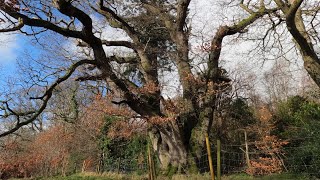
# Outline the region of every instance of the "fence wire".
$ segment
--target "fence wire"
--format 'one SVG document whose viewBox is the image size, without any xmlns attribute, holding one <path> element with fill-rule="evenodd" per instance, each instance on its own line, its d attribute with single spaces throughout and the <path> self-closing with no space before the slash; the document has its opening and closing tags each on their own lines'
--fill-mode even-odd
<svg viewBox="0 0 320 180">
<path fill-rule="evenodd" d="M 281 173 L 301 173 L 316 177 L 320 177 L 320 149 L 310 146 L 306 146 L 302 144 L 294 144 L 289 142 L 289 143 L 281 148 L 281 154 L 276 154 L 281 161 Z M 221 171 L 222 175 L 227 175 L 241 173 L 248 173 L 248 167 L 245 150 L 245 144 L 226 144 L 222 142 L 221 147 Z M 126 157 L 126 155 L 122 155 L 111 160 L 105 157 L 105 161 L 103 171 L 107 172 L 126 173 L 130 173 L 145 174 L 149 172 L 148 156 L 145 151 L 134 157 Z M 192 156 L 188 156 L 188 162 L 194 161 L 196 158 L 196 165 L 198 172 L 205 173 L 209 173 L 209 167 L 208 154 L 203 146 L 204 149 L 201 154 L 196 157 Z M 256 147 L 257 143 L 251 142 L 249 146 L 248 151 L 250 161 L 259 160 L 259 158 L 264 158 L 271 157 L 273 152 L 272 147 L 269 147 L 270 151 L 259 152 Z M 214 140 L 211 140 L 211 151 L 214 169 L 216 172 L 217 168 L 217 148 Z M 153 156 L 157 173 L 160 171 L 160 162 L 157 156 L 157 152 L 153 152 Z M 129 141 L 125 143 L 119 141 L 119 146 L 125 149 L 130 148 L 130 143 Z M 311 137 L 307 137 L 305 138 L 294 139 L 299 141 L 316 140 Z M 183 172 L 189 173 L 189 166 L 182 168 Z M 147 145 L 145 143 L 145 147 L 141 146 L 141 149 L 145 150 Z"/>
</svg>

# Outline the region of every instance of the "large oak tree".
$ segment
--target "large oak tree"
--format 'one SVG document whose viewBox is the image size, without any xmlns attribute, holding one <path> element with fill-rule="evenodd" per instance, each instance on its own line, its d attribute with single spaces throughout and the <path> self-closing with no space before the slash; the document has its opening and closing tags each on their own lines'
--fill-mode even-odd
<svg viewBox="0 0 320 180">
<path fill-rule="evenodd" d="M 313 47 L 319 40 L 318 29 L 318 20 L 319 2 L 305 0 L 264 0 L 248 1 L 240 0 L 236 3 L 246 14 L 243 19 L 217 28 L 209 46 L 205 49 L 207 53 L 205 71 L 197 72 L 191 67 L 194 60 L 190 54 L 190 37 L 191 33 L 189 7 L 191 0 L 129 0 L 124 2 L 120 1 L 94 0 L 81 1 L 75 0 L 39 0 L 35 1 L 23 0 L 0 0 L 0 10 L 3 15 L 1 21 L 6 23 L 8 28 L 1 29 L 0 32 L 19 32 L 29 35 L 36 35 L 46 31 L 50 31 L 57 35 L 75 39 L 79 47 L 85 48 L 89 51 L 84 58 L 73 62 L 58 78 L 50 81 L 50 85 L 46 86 L 42 95 L 30 97 L 30 101 L 37 102 L 38 105 L 25 111 L 15 107 L 10 107 L 10 101 L 6 100 L 1 101 L 2 119 L 8 118 L 16 123 L 12 126 L 1 131 L 0 137 L 8 135 L 33 122 L 45 110 L 48 103 L 54 94 L 54 90 L 62 83 L 76 74 L 79 81 L 105 81 L 113 91 L 118 91 L 122 98 L 112 102 L 121 105 L 126 105 L 148 123 L 150 135 L 154 149 L 158 154 L 163 168 L 169 165 L 178 166 L 187 166 L 190 153 L 190 141 L 193 129 L 200 124 L 208 133 L 213 123 L 216 97 L 229 81 L 219 64 L 221 51 L 224 46 L 223 39 L 228 36 L 247 33 L 248 29 L 258 24 L 262 18 L 268 19 L 270 23 L 263 36 L 267 37 L 273 31 L 279 27 L 286 28 L 291 35 L 295 44 L 303 59 L 305 68 L 316 83 L 320 86 L 320 60 Z M 177 71 L 177 77 L 181 84 L 182 94 L 173 100 L 163 98 L 160 80 L 163 78 L 160 72 L 169 70 L 172 65 Z M 105 27 L 110 27 L 124 31 L 128 40 L 111 41 L 100 36 L 101 31 L 93 23 L 93 17 L 98 17 L 100 23 Z M 124 47 L 128 49 L 128 55 L 108 55 L 104 47 Z M 171 120 L 164 123 L 153 123 L 157 120 Z M 122 67 L 120 71 L 116 70 L 116 65 Z M 87 67 L 81 69 L 80 73 L 75 73 L 82 67 Z M 229 4 L 235 4 L 234 0 Z M 115 33 L 112 31 L 103 33 Z M 267 38 L 262 38 L 263 42 Z M 123 69 L 127 70 L 125 74 Z"/>
</svg>

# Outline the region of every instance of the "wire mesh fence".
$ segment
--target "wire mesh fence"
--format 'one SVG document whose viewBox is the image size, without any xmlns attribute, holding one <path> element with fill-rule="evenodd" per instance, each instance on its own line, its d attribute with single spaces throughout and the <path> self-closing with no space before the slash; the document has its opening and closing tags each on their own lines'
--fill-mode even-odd
<svg viewBox="0 0 320 180">
<path fill-rule="evenodd" d="M 300 139 L 291 139 L 291 141 L 296 143 L 289 143 L 281 147 L 275 154 L 273 146 L 267 147 L 267 143 L 264 151 L 262 152 L 257 148 L 258 142 L 250 142 L 247 151 L 245 149 L 245 143 L 237 144 L 227 144 L 222 141 L 220 155 L 220 165 L 216 163 L 218 162 L 217 155 L 217 147 L 215 141 L 211 139 L 211 150 L 213 165 L 215 174 L 219 166 L 220 166 L 222 175 L 226 175 L 242 173 L 246 173 L 250 174 L 250 169 L 256 169 L 256 172 L 266 172 L 257 175 L 265 175 L 272 172 L 283 173 L 301 173 L 309 175 L 313 177 L 320 177 L 320 151 L 314 143 L 307 146 L 304 144 L 298 144 L 294 141 L 299 140 L 300 142 L 309 141 L 316 141 L 314 138 L 310 137 Z M 105 157 L 103 167 L 103 172 L 112 172 L 126 174 L 132 173 L 141 174 L 145 174 L 149 173 L 150 169 L 148 158 L 146 151 L 134 156 L 121 155 L 112 159 Z M 188 156 L 188 162 L 195 161 L 198 172 L 203 173 L 210 173 L 209 167 L 208 152 L 204 150 L 196 157 L 192 155 Z M 153 157 L 156 171 L 156 175 L 160 173 L 160 162 L 155 151 Z M 190 173 L 190 166 L 184 166 L 181 172 Z M 128 144 L 121 144 L 123 149 L 130 148 L 129 142 L 125 142 Z M 144 144 L 140 149 L 146 149 L 148 144 Z M 273 171 L 273 168 L 281 168 L 277 171 Z M 274 159 L 279 160 L 279 165 L 274 160 Z M 254 162 L 260 162 L 255 164 Z"/>
</svg>

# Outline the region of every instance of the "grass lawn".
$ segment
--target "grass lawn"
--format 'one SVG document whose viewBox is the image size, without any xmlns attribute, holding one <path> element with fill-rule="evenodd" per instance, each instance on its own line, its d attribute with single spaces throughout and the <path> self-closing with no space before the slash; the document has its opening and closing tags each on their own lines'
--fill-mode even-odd
<svg viewBox="0 0 320 180">
<path fill-rule="evenodd" d="M 136 174 L 128 175 L 112 173 L 105 173 L 101 174 L 93 173 L 78 173 L 80 174 L 76 174 L 64 177 L 60 176 L 55 177 L 35 178 L 31 178 L 27 180 L 148 180 L 148 176 L 146 175 L 134 175 Z M 277 174 L 261 177 L 253 177 L 246 174 L 235 174 L 233 175 L 224 176 L 223 175 L 222 180 L 315 180 L 318 178 L 311 178 L 303 175 L 289 174 Z M 174 175 L 171 180 L 211 180 L 209 174 L 199 175 Z M 158 176 L 156 180 L 169 180 L 170 178 L 162 176 Z"/>
</svg>

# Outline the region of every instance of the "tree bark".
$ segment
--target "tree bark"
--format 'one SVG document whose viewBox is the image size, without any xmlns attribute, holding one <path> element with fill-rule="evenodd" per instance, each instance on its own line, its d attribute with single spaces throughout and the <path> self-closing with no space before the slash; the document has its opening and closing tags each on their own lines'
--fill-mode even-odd
<svg viewBox="0 0 320 180">
<path fill-rule="evenodd" d="M 304 62 L 304 66 L 306 70 L 310 76 L 320 88 L 320 60 L 318 56 L 313 47 L 313 45 L 307 31 L 303 21 L 301 9 L 300 7 L 303 1 L 304 0 L 295 0 L 297 1 L 292 1 L 290 2 L 290 6 L 286 6 L 283 4 L 279 3 L 279 1 L 275 1 L 281 9 L 286 16 L 286 22 L 288 31 L 290 32 L 294 39 L 294 42 L 298 48 L 301 54 L 302 58 Z"/>
<path fill-rule="evenodd" d="M 160 162 L 160 168 L 163 170 L 169 170 L 170 167 L 175 168 L 179 170 L 187 165 L 188 149 L 185 143 L 185 137 L 183 132 L 181 132 L 181 129 L 177 127 L 177 125 L 174 121 L 173 123 L 167 124 L 165 127 L 161 126 L 154 127 L 149 133 L 149 134 L 154 151 L 157 152 Z"/>
</svg>

